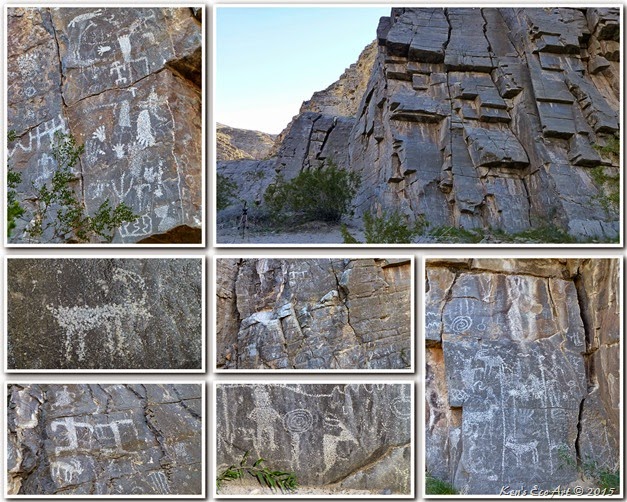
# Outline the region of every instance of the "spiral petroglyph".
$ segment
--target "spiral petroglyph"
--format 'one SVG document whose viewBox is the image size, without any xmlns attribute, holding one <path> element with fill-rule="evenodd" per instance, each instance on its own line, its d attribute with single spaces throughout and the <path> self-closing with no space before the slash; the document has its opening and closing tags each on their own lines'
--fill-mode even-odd
<svg viewBox="0 0 627 502">
<path fill-rule="evenodd" d="M 304 433 L 311 429 L 313 422 L 313 416 L 308 410 L 302 409 L 296 409 L 285 414 L 283 418 L 283 423 L 284 427 L 288 432 L 297 433 Z"/>
<path fill-rule="evenodd" d="M 466 331 L 472 326 L 472 319 L 467 316 L 458 316 L 453 320 L 452 324 L 452 328 L 454 332 L 459 333 Z"/>
</svg>

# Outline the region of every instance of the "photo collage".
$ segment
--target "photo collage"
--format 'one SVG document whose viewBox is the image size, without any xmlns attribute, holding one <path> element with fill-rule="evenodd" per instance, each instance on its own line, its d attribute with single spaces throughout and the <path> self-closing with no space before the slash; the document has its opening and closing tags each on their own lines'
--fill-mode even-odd
<svg viewBox="0 0 627 502">
<path fill-rule="evenodd" d="M 623 5 L 436 5 L 209 2 L 197 4 L 4 4 L 4 102 L 3 391 L 3 500 L 24 498 L 365 499 L 623 497 L 623 275 L 624 249 L 623 148 Z"/>
</svg>

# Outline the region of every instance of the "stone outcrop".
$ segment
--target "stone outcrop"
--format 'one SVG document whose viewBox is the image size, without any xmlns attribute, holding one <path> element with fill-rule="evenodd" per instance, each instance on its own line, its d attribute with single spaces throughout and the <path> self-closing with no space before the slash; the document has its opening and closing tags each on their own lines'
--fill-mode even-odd
<svg viewBox="0 0 627 502">
<path fill-rule="evenodd" d="M 202 434 L 203 403 L 201 386 L 193 384 L 160 385 L 154 384 L 139 385 L 13 384 L 8 387 L 7 458 L 7 494 L 13 495 L 101 496 L 108 495 L 200 495 L 203 475 Z"/>
<path fill-rule="evenodd" d="M 58 165 L 52 153 L 56 133 L 72 135 L 85 150 L 74 170 L 76 178 L 72 185 L 89 215 L 93 215 L 106 199 L 113 206 L 124 202 L 139 216 L 138 220 L 123 224 L 116 233 L 114 243 L 134 243 L 152 235 L 171 232 L 169 241 L 176 242 L 176 228 L 184 226 L 200 229 L 202 222 L 202 191 L 201 76 L 202 42 L 201 11 L 187 8 L 26 8 L 8 8 L 7 70 L 8 74 L 8 130 L 15 131 L 16 139 L 8 144 L 9 166 L 23 176 L 17 195 L 25 206 L 26 214 L 12 234 L 12 242 L 25 242 L 24 229 L 33 224 L 31 200 L 35 190 L 50 181 Z M 44 234 L 40 241 L 47 242 L 52 236 Z"/>
<path fill-rule="evenodd" d="M 332 486 L 348 489 L 367 489 L 374 493 L 397 494 L 410 494 L 413 478 L 411 470 L 411 425 L 414 415 L 412 407 L 412 387 L 408 384 L 340 384 L 234 385 L 218 384 L 216 388 L 217 473 L 233 464 L 239 465 L 245 452 L 250 452 L 250 459 L 264 458 L 268 467 L 295 473 L 299 485 Z"/>
<path fill-rule="evenodd" d="M 8 368 L 22 370 L 39 369 L 202 369 L 202 310 L 202 259 L 8 259 L 7 290 L 8 331 L 7 354 Z"/>
<path fill-rule="evenodd" d="M 577 482 L 582 470 L 592 477 L 602 471 L 614 471 L 619 465 L 620 352 L 620 332 L 619 259 L 552 259 L 532 260 L 510 259 L 473 259 L 467 260 L 426 260 L 427 285 L 425 315 L 426 337 L 426 469 L 434 477 L 448 481 L 465 494 L 498 494 L 502 487 L 530 491 L 535 484 L 544 490 Z"/>
<path fill-rule="evenodd" d="M 378 50 L 361 103 L 354 114 L 349 107 L 331 106 L 330 112 L 324 105 L 307 107 L 292 122 L 276 151 L 275 170 L 289 180 L 303 170 L 327 166 L 329 161 L 360 174 L 362 184 L 354 201 L 358 217 L 364 213 L 401 212 L 409 223 L 424 217 L 432 226 L 502 231 L 511 234 L 549 226 L 561 229 L 577 239 L 613 240 L 619 235 L 619 215 L 607 202 L 610 191 L 602 179 L 619 175 L 618 155 L 602 150 L 619 136 L 619 8 L 392 8 L 391 16 L 382 18 L 377 30 Z M 243 193 L 247 193 L 246 180 L 238 180 Z"/>
<path fill-rule="evenodd" d="M 410 259 L 218 259 L 216 273 L 217 293 L 216 360 L 217 367 L 227 369 L 409 369 L 412 364 L 411 325 L 411 296 L 412 268 Z"/>
<path fill-rule="evenodd" d="M 231 127 L 218 123 L 216 127 L 217 131 L 216 144 L 216 155 L 218 161 L 223 161 L 243 159 L 265 159 L 269 154 L 275 142 L 276 136 L 258 131 L 245 130 Z"/>
</svg>

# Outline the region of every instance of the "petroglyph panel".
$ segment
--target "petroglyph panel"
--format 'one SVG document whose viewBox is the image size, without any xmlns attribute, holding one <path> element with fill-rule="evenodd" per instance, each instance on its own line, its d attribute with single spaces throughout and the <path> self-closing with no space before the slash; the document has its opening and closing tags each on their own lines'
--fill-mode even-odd
<svg viewBox="0 0 627 502">
<path fill-rule="evenodd" d="M 9 384 L 8 428 L 7 493 L 11 495 L 201 495 L 203 473 L 202 440 L 202 412 L 204 408 L 202 386 L 197 384 L 165 385 L 151 384 L 139 385 Z"/>
<path fill-rule="evenodd" d="M 243 259 L 219 258 L 216 265 L 217 294 L 217 367 L 227 369 L 398 369 L 412 368 L 411 311 L 412 260 L 408 259 Z"/>
<path fill-rule="evenodd" d="M 17 370 L 36 369 L 202 369 L 202 323 L 203 307 L 201 259 L 9 259 L 7 300 L 8 368 Z"/>
<path fill-rule="evenodd" d="M 216 389 L 216 430 L 217 472 L 241 461 L 244 452 L 249 451 L 251 459 L 264 458 L 271 468 L 295 472 L 300 485 L 325 486 L 347 489 L 367 489 L 375 493 L 410 494 L 414 482 L 411 470 L 413 405 L 411 384 L 267 384 L 263 385 L 243 384 L 217 384 Z"/>
<path fill-rule="evenodd" d="M 28 211 L 11 236 L 14 242 L 29 241 L 23 231 L 32 223 L 32 209 L 27 201 L 32 192 L 51 180 L 58 165 L 52 154 L 56 132 L 73 135 L 85 151 L 77 165 L 73 187 L 81 197 L 89 214 L 93 215 L 104 201 L 109 200 L 112 206 L 125 202 L 139 216 L 138 220 L 124 224 L 116 232 L 114 242 L 130 243 L 180 228 L 200 229 L 202 225 L 202 135 L 201 99 L 202 31 L 200 15 L 186 8 L 10 8 L 8 18 L 9 61 L 8 129 L 15 131 L 16 139 L 10 142 L 8 150 L 11 168 L 22 174 L 22 182 L 17 190 Z M 45 233 L 40 240 L 45 242 L 52 237 Z"/>
<path fill-rule="evenodd" d="M 610 383 L 619 380 L 619 260 L 604 259 L 536 260 L 427 260 L 426 320 L 427 324 L 426 401 L 426 469 L 434 476 L 452 483 L 458 490 L 471 494 L 497 494 L 503 486 L 530 490 L 535 485 L 547 489 L 575 482 L 580 475 L 576 467 L 583 462 L 593 462 L 610 471 L 617 469 L 619 460 L 619 390 Z"/>
</svg>

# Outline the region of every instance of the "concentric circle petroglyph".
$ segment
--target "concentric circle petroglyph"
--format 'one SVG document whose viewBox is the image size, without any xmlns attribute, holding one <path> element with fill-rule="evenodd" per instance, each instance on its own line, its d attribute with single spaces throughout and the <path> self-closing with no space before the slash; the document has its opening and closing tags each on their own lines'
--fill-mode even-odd
<svg viewBox="0 0 627 502">
<path fill-rule="evenodd" d="M 284 427 L 288 432 L 297 433 L 302 433 L 310 430 L 313 424 L 313 416 L 307 409 L 296 409 L 285 414 L 283 418 L 283 423 Z"/>
<path fill-rule="evenodd" d="M 454 332 L 459 333 L 463 332 L 469 329 L 472 325 L 472 319 L 467 316 L 458 316 L 453 320 L 452 324 L 452 328 Z"/>
<path fill-rule="evenodd" d="M 411 400 L 405 396 L 401 396 L 394 399 L 391 403 L 391 408 L 394 415 L 400 418 L 407 418 L 411 417 L 412 413 L 411 406 Z"/>
</svg>

